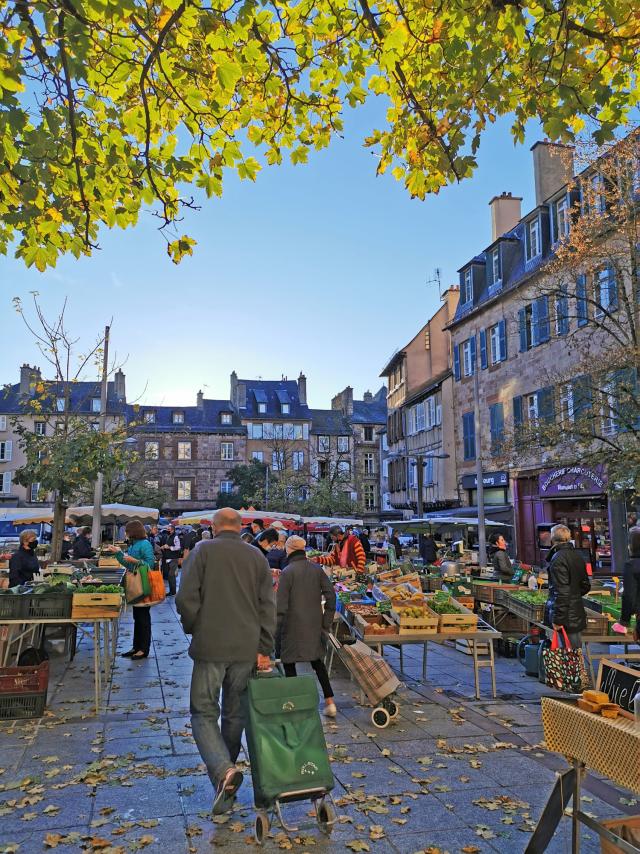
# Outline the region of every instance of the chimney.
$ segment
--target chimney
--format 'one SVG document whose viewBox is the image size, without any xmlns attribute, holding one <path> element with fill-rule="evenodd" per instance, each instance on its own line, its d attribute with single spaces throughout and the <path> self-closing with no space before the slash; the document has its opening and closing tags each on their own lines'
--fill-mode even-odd
<svg viewBox="0 0 640 854">
<path fill-rule="evenodd" d="M 371 392 L 370 391 L 366 391 L 363 396 L 363 399 L 365 403 L 372 403 L 373 401 L 373 396 Z"/>
<path fill-rule="evenodd" d="M 237 408 L 238 407 L 237 392 L 238 379 L 235 371 L 233 371 L 230 376 L 230 400 L 233 405 Z"/>
<path fill-rule="evenodd" d="M 515 227 L 521 218 L 521 197 L 513 197 L 511 193 L 504 192 L 499 196 L 493 197 L 489 204 L 491 208 L 492 224 L 492 242 Z"/>
<path fill-rule="evenodd" d="M 306 377 L 301 371 L 297 381 L 298 385 L 298 389 L 299 401 L 301 405 L 306 406 L 307 404 L 307 390 Z"/>
<path fill-rule="evenodd" d="M 545 140 L 537 142 L 532 146 L 536 203 L 536 206 L 540 206 L 556 192 L 571 182 L 574 176 L 573 149 L 569 146 L 558 144 Z"/>
<path fill-rule="evenodd" d="M 114 375 L 114 391 L 117 402 L 126 402 L 126 391 L 125 374 L 119 368 Z"/>
<path fill-rule="evenodd" d="M 197 391 L 197 404 L 196 404 L 198 409 L 203 410 L 204 406 L 204 398 L 202 390 Z"/>
<path fill-rule="evenodd" d="M 34 366 L 33 368 L 29 365 L 25 363 L 20 367 L 20 387 L 19 389 L 20 395 L 29 396 L 33 395 L 33 387 L 36 383 L 41 381 L 41 376 L 40 369 Z"/>
<path fill-rule="evenodd" d="M 351 417 L 353 414 L 353 388 L 348 386 L 341 392 L 332 399 L 332 410 L 336 411 L 341 411 L 345 417 Z"/>
<path fill-rule="evenodd" d="M 247 403 L 247 396 L 246 383 L 240 381 L 237 385 L 237 409 L 246 409 Z"/>
</svg>

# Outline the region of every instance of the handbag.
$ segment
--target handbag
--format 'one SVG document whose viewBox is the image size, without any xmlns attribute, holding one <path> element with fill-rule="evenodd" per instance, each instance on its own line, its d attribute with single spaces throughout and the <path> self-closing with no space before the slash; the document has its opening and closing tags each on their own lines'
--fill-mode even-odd
<svg viewBox="0 0 640 854">
<path fill-rule="evenodd" d="M 125 580 L 125 596 L 127 604 L 141 604 L 144 599 L 150 595 L 149 568 L 146 564 L 141 563 L 132 569 L 127 569 Z"/>
<path fill-rule="evenodd" d="M 566 629 L 562 627 L 562 640 L 565 646 L 561 646 L 558 631 L 554 629 L 551 646 L 543 650 L 543 659 L 545 670 L 545 681 L 548 686 L 567 693 L 581 693 L 584 689 L 589 687 L 589 679 L 584 662 L 582 649 L 572 648 L 569 641 Z"/>
<path fill-rule="evenodd" d="M 160 570 L 150 569 L 147 574 L 149 582 L 150 588 L 149 600 L 148 604 L 157 604 L 164 601 L 166 594 L 164 581 L 162 572 Z"/>
</svg>

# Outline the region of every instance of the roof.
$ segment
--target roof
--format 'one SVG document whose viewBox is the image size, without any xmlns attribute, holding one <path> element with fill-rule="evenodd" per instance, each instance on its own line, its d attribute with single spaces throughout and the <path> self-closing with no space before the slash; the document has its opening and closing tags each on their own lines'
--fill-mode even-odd
<svg viewBox="0 0 640 854">
<path fill-rule="evenodd" d="M 69 396 L 71 413 L 92 414 L 97 417 L 99 413 L 93 411 L 91 400 L 101 398 L 101 384 L 97 382 L 75 382 L 69 384 Z M 23 414 L 31 416 L 37 414 L 24 405 L 31 397 L 25 397 L 20 394 L 20 384 L 13 384 L 0 389 L 0 413 L 5 414 Z M 41 382 L 44 387 L 44 396 L 50 398 L 53 408 L 48 412 L 42 411 L 42 417 L 56 413 L 54 398 L 65 397 L 65 384 L 45 380 Z M 107 393 L 107 414 L 124 414 L 126 409 L 126 402 L 119 400 L 116 396 L 113 382 L 109 382 Z"/>
<path fill-rule="evenodd" d="M 385 366 L 382 370 L 379 375 L 380 377 L 386 376 L 393 371 L 397 364 L 399 364 L 406 355 L 406 351 L 402 349 L 400 350 L 396 350 L 388 360 Z"/>
<path fill-rule="evenodd" d="M 283 419 L 311 420 L 310 408 L 305 404 L 300 404 L 298 385 L 296 381 L 283 380 L 277 381 L 242 379 L 237 379 L 238 387 L 244 384 L 246 391 L 246 407 L 239 407 L 240 416 L 244 419 L 249 419 L 253 417 L 270 418 L 274 420 Z M 289 404 L 289 412 L 283 414 L 281 409 L 282 403 Z M 266 412 L 258 412 L 258 403 L 266 404 Z"/>
<path fill-rule="evenodd" d="M 452 371 L 449 367 L 447 369 L 434 377 L 432 377 L 411 393 L 403 402 L 403 406 L 409 405 L 418 401 L 440 386 L 447 377 L 451 376 Z"/>
<path fill-rule="evenodd" d="M 371 401 L 357 400 L 353 400 L 353 413 L 349 420 L 352 424 L 386 424 L 387 412 L 386 387 L 383 385 L 373 397 Z"/>
<path fill-rule="evenodd" d="M 143 422 L 136 425 L 136 432 L 159 433 L 157 432 L 242 434 L 246 434 L 246 428 L 242 425 L 239 414 L 234 411 L 231 401 L 204 399 L 202 408 L 195 406 L 186 407 L 176 406 L 127 406 L 128 421 Z M 155 419 L 154 423 L 143 423 L 144 412 L 155 412 Z M 184 416 L 184 423 L 173 424 L 173 412 L 182 412 Z M 232 424 L 222 424 L 221 413 L 230 413 L 232 417 Z"/>
<path fill-rule="evenodd" d="M 351 435 L 351 426 L 340 410 L 327 410 L 314 409 L 310 410 L 312 420 L 311 434 L 328 435 Z"/>
</svg>

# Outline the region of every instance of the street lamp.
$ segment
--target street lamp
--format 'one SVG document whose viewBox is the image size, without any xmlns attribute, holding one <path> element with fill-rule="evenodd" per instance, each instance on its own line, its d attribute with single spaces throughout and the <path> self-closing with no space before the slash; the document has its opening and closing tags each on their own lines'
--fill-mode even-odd
<svg viewBox="0 0 640 854">
<path fill-rule="evenodd" d="M 423 496 L 424 476 L 424 463 L 425 459 L 449 459 L 450 455 L 446 453 L 439 454 L 431 452 L 423 454 L 416 454 L 413 465 L 417 465 L 417 512 L 418 518 L 422 518 L 424 514 Z"/>
</svg>

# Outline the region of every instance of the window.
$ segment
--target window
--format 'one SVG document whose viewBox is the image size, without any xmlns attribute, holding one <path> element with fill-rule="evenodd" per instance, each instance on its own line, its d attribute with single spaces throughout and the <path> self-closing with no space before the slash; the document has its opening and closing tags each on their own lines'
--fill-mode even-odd
<svg viewBox="0 0 640 854">
<path fill-rule="evenodd" d="M 462 304 L 465 305 L 472 302 L 473 298 L 473 282 L 472 269 L 470 267 L 464 271 L 463 276 Z"/>
<path fill-rule="evenodd" d="M 0 490 L 3 494 L 7 494 L 11 492 L 12 478 L 12 472 L 8 471 L 4 471 L 0 477 Z"/>
<path fill-rule="evenodd" d="M 496 247 L 492 252 L 491 259 L 492 279 L 493 285 L 498 284 L 501 280 L 501 269 L 500 248 Z"/>
<path fill-rule="evenodd" d="M 189 441 L 179 441 L 177 444 L 177 460 L 191 460 L 192 456 L 192 443 Z"/>
<path fill-rule="evenodd" d="M 90 424 L 92 431 L 96 432 L 100 432 L 100 422 L 94 421 L 90 423 Z"/>
<path fill-rule="evenodd" d="M 229 442 L 221 442 L 221 459 L 224 460 L 230 461 L 234 459 L 234 448 L 233 443 Z"/>
<path fill-rule="evenodd" d="M 192 480 L 177 480 L 177 500 L 181 501 L 186 500 L 190 500 L 192 496 Z"/>
<path fill-rule="evenodd" d="M 327 460 L 319 460 L 317 466 L 317 475 L 319 479 L 326 479 L 329 475 L 329 465 Z"/>
<path fill-rule="evenodd" d="M 231 425 L 232 423 L 232 415 L 233 414 L 225 412 L 221 413 L 221 424 L 226 425 Z"/>
<path fill-rule="evenodd" d="M 408 431 L 409 435 L 414 435 L 425 429 L 425 405 L 423 401 L 408 409 Z"/>
<path fill-rule="evenodd" d="M 338 453 L 349 453 L 349 436 L 339 436 L 337 439 L 337 449 Z"/>
<path fill-rule="evenodd" d="M 40 494 L 40 483 L 36 482 L 31 484 L 30 491 L 30 496 L 29 500 L 34 503 L 41 501 Z"/>
<path fill-rule="evenodd" d="M 184 424 L 184 411 L 173 411 L 172 416 L 172 424 Z"/>
<path fill-rule="evenodd" d="M 283 433 L 282 438 L 286 440 L 294 440 L 294 425 L 290 423 L 285 423 L 283 426 Z"/>
<path fill-rule="evenodd" d="M 91 398 L 91 412 L 96 413 L 101 413 L 101 398 Z"/>
<path fill-rule="evenodd" d="M 418 478 L 417 475 L 417 464 L 416 460 L 412 459 L 408 459 L 407 462 L 408 467 L 407 480 L 407 485 L 409 489 L 413 489 L 417 487 Z"/>
<path fill-rule="evenodd" d="M 434 482 L 434 457 L 426 457 L 423 462 L 423 481 L 424 485 L 432 485 Z"/>
<path fill-rule="evenodd" d="M 247 427 L 249 438 L 256 439 L 263 439 L 263 423 L 248 423 Z"/>
<path fill-rule="evenodd" d="M 273 423 L 266 422 L 262 425 L 263 429 L 263 439 L 274 439 L 274 427 Z"/>
<path fill-rule="evenodd" d="M 351 472 L 351 465 L 349 461 L 342 460 L 337 462 L 337 471 L 339 475 L 345 476 L 349 476 Z"/>
<path fill-rule="evenodd" d="M 151 491 L 159 491 L 159 480 L 144 480 L 145 488 Z"/>
<path fill-rule="evenodd" d="M 490 357 L 491 364 L 494 365 L 506 360 L 507 356 L 506 337 L 506 322 L 503 319 L 489 329 Z"/>
<path fill-rule="evenodd" d="M 7 427 L 7 420 L 5 415 L 0 415 L 0 431 L 6 431 Z"/>
<path fill-rule="evenodd" d="M 56 397 L 56 411 L 60 412 L 64 412 L 65 410 L 65 399 L 63 398 L 58 397 L 57 399 Z"/>
<path fill-rule="evenodd" d="M 564 285 L 561 288 L 561 295 L 555 298 L 555 331 L 558 336 L 566 335 L 569 330 L 568 301 L 567 289 Z"/>
<path fill-rule="evenodd" d="M 159 441 L 146 441 L 144 444 L 144 448 L 145 452 L 144 455 L 146 460 L 159 460 Z"/>
<path fill-rule="evenodd" d="M 574 415 L 574 407 L 573 388 L 571 383 L 560 385 L 559 396 L 560 420 L 562 424 L 567 426 L 575 420 Z"/>
<path fill-rule="evenodd" d="M 330 437 L 326 435 L 318 435 L 318 453 L 330 453 Z"/>
<path fill-rule="evenodd" d="M 65 423 L 62 421 L 56 421 L 55 424 L 55 430 L 56 434 L 60 434 L 60 433 L 64 432 L 65 427 Z"/>
<path fill-rule="evenodd" d="M 550 325 L 548 297 L 543 296 L 521 309 L 518 314 L 519 320 L 520 352 L 524 352 L 540 344 L 544 343 L 550 339 Z"/>
<path fill-rule="evenodd" d="M 475 427 L 474 412 L 469 412 L 462 415 L 463 429 L 463 456 L 464 460 L 473 460 L 476 456 Z"/>
<path fill-rule="evenodd" d="M 253 451 L 252 454 L 252 460 L 255 460 L 261 463 L 264 461 L 264 455 L 262 451 Z"/>
<path fill-rule="evenodd" d="M 587 324 L 589 319 L 588 311 L 587 288 L 587 284 L 586 275 L 581 274 L 576 277 L 576 308 L 577 326 L 581 327 Z"/>
<path fill-rule="evenodd" d="M 364 426 L 363 431 L 363 440 L 366 442 L 370 442 L 374 440 L 374 435 L 373 430 L 375 429 L 371 426 Z"/>
<path fill-rule="evenodd" d="M 233 489 L 233 482 L 229 480 L 222 480 L 220 486 L 220 492 L 226 494 L 232 493 Z"/>
<path fill-rule="evenodd" d="M 435 396 L 432 396 L 425 401 L 425 429 L 430 430 L 437 424 L 437 409 Z"/>
<path fill-rule="evenodd" d="M 504 437 L 504 408 L 502 403 L 497 403 L 489 407 L 490 432 L 491 440 L 491 452 L 492 456 L 497 456 L 500 452 Z"/>
<path fill-rule="evenodd" d="M 42 436 L 46 436 L 46 422 L 42 421 L 35 421 L 34 424 L 34 431 L 36 435 Z"/>
<path fill-rule="evenodd" d="M 267 410 L 267 404 L 265 403 L 258 403 L 258 413 L 261 414 L 266 414 Z"/>
<path fill-rule="evenodd" d="M 570 216 L 570 202 L 569 198 L 566 194 L 555 202 L 552 209 L 552 214 L 554 233 L 554 242 L 558 242 L 563 239 L 569 236 L 571 223 Z"/>
<path fill-rule="evenodd" d="M 304 451 L 294 451 L 292 455 L 292 466 L 294 470 L 298 471 L 304 468 Z"/>
<path fill-rule="evenodd" d="M 153 411 L 145 411 L 143 415 L 143 420 L 145 424 L 151 424 L 155 423 L 156 419 L 156 413 Z"/>
<path fill-rule="evenodd" d="M 6 440 L 4 441 L 0 441 L 0 462 L 8 462 L 12 460 L 12 440 Z"/>
<path fill-rule="evenodd" d="M 616 309 L 618 305 L 618 298 L 617 285 L 615 271 L 610 265 L 608 265 L 596 273 L 594 284 L 594 300 L 596 304 L 594 308 L 594 316 L 601 318 L 606 314 Z"/>
<path fill-rule="evenodd" d="M 272 469 L 275 471 L 281 471 L 285 469 L 285 463 L 284 450 L 272 451 Z"/>
<path fill-rule="evenodd" d="M 594 213 L 600 214 L 605 212 L 606 208 L 606 200 L 604 192 L 604 184 L 603 177 L 598 174 L 592 176 L 590 180 L 591 202 L 591 208 Z"/>
<path fill-rule="evenodd" d="M 538 403 L 538 394 L 536 393 L 525 396 L 526 406 L 526 410 L 527 420 L 532 424 L 537 424 L 539 412 Z"/>
<path fill-rule="evenodd" d="M 538 216 L 536 218 L 527 223 L 525 229 L 525 242 L 526 260 L 529 261 L 534 259 L 540 255 L 542 250 L 541 244 L 540 221 Z"/>
<path fill-rule="evenodd" d="M 373 511 L 377 509 L 377 490 L 375 484 L 364 484 L 364 501 L 365 509 L 369 511 Z"/>
<path fill-rule="evenodd" d="M 476 346 L 475 337 L 473 337 L 464 342 L 462 346 L 463 376 L 472 376 L 475 370 L 476 352 Z"/>
<path fill-rule="evenodd" d="M 281 414 L 290 414 L 290 404 L 288 403 L 282 403 L 281 406 Z"/>
<path fill-rule="evenodd" d="M 364 474 L 367 476 L 371 476 L 375 474 L 375 459 L 373 453 L 365 453 L 364 458 Z"/>
</svg>

